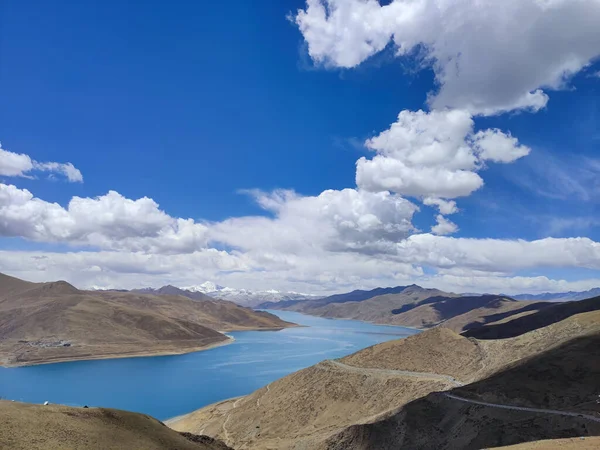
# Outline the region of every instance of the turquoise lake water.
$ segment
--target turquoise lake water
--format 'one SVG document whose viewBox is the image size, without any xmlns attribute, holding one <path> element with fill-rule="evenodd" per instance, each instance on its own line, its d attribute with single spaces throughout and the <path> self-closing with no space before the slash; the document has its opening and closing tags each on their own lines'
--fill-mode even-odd
<svg viewBox="0 0 600 450">
<path fill-rule="evenodd" d="M 36 403 L 50 402 L 76 406 L 102 406 L 146 413 L 162 420 L 185 413 L 224 399 L 244 395 L 288 374 L 327 359 L 338 358 L 375 344 L 412 335 L 419 331 L 400 327 L 380 326 L 357 321 L 325 319 L 284 311 L 270 311 L 283 319 L 307 326 L 279 331 L 252 331 L 227 333 L 237 340 L 232 344 L 205 351 L 181 355 L 69 362 L 18 368 L 0 368 L 0 396 L 6 399 Z"/>
</svg>

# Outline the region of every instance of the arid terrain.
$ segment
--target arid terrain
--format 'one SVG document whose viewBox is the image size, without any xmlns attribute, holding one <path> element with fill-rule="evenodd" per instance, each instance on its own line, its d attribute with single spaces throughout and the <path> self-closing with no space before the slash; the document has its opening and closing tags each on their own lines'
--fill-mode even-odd
<svg viewBox="0 0 600 450">
<path fill-rule="evenodd" d="M 15 450 L 56 450 L 71 449 L 104 450 L 122 449 L 135 450 L 232 450 L 221 442 L 204 436 L 183 435 L 172 430 L 159 421 L 146 415 L 111 409 L 99 408 L 78 408 L 56 405 L 38 405 L 0 401 L 0 448 Z"/>
<path fill-rule="evenodd" d="M 501 295 L 477 295 L 467 296 L 444 292 L 436 289 L 427 289 L 414 285 L 392 288 L 386 290 L 378 289 L 371 291 L 355 291 L 314 300 L 274 303 L 266 303 L 260 306 L 267 308 L 289 310 L 323 317 L 353 319 L 382 324 L 396 325 L 424 329 L 440 325 L 458 332 L 476 328 L 516 315 L 525 316 L 555 304 L 549 302 L 529 301 L 518 301 Z"/>
<path fill-rule="evenodd" d="M 168 423 L 175 430 L 208 435 L 220 439 L 237 449 L 337 449 L 341 450 L 400 449 L 477 449 L 515 444 L 536 440 L 593 436 L 600 436 L 600 406 L 597 402 L 600 388 L 600 311 L 571 302 L 570 306 L 555 305 L 557 321 L 549 324 L 543 318 L 551 314 L 544 310 L 527 314 L 519 320 L 529 322 L 528 331 L 510 338 L 480 340 L 466 337 L 444 327 L 438 327 L 404 339 L 376 345 L 339 360 L 326 361 L 283 378 L 247 396 L 208 406 Z M 588 302 L 600 307 L 600 298 Z"/>
<path fill-rule="evenodd" d="M 152 295 L 113 291 L 82 291 L 63 281 L 44 283 L 32 283 L 0 274 L 0 365 L 11 366 L 36 364 L 70 360 L 185 353 L 225 344 L 232 340 L 221 332 L 235 330 L 270 330 L 293 326 L 268 313 L 254 311 L 227 301 L 213 300 L 194 301 L 182 296 Z"/>
<path fill-rule="evenodd" d="M 495 448 L 489 450 L 595 450 L 600 448 L 600 437 L 578 437 L 576 438 L 572 438 L 549 440 L 536 441 Z"/>
</svg>

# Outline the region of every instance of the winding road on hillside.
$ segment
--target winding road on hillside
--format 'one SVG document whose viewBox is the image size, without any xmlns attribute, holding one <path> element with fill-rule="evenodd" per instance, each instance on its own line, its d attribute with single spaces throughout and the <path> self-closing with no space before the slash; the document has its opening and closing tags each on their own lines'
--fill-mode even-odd
<svg viewBox="0 0 600 450">
<path fill-rule="evenodd" d="M 600 417 L 581 413 L 547 409 L 525 407 L 510 405 L 498 404 L 480 401 L 469 399 L 452 394 L 444 393 L 445 397 L 452 399 L 468 403 L 473 404 L 496 408 L 520 411 L 540 413 L 576 417 L 583 418 L 600 423 Z"/>
<path fill-rule="evenodd" d="M 362 374 L 369 376 L 400 377 L 412 377 L 430 381 L 441 381 L 449 383 L 456 387 L 461 387 L 465 384 L 451 376 L 433 373 L 388 369 L 366 368 L 348 365 L 337 360 L 327 360 L 320 363 L 326 366 L 328 365 L 346 371 Z M 503 409 L 528 412 L 566 416 L 583 418 L 595 422 L 600 423 L 600 417 L 581 413 L 547 409 L 535 408 L 493 403 L 474 400 L 448 393 L 442 393 L 446 398 L 471 404 Z M 231 417 L 232 412 L 245 397 L 241 397 L 236 399 L 227 415 L 222 427 L 225 442 L 229 444 L 230 438 L 227 428 L 227 424 Z M 256 402 L 256 407 L 260 407 L 260 396 Z M 266 385 L 266 392 L 270 391 L 270 385 Z"/>
<path fill-rule="evenodd" d="M 464 386 L 463 383 L 450 376 L 443 375 L 432 373 L 405 371 L 401 370 L 385 369 L 364 368 L 348 365 L 336 360 L 326 361 L 337 367 L 350 371 L 369 375 L 398 376 L 406 376 L 432 380 L 448 381 L 458 387 Z M 589 420 L 600 423 L 600 417 L 581 413 L 548 409 L 526 407 L 493 403 L 474 400 L 447 393 L 442 394 L 448 398 L 467 403 L 496 408 L 520 411 L 566 416 L 583 418 Z"/>
</svg>

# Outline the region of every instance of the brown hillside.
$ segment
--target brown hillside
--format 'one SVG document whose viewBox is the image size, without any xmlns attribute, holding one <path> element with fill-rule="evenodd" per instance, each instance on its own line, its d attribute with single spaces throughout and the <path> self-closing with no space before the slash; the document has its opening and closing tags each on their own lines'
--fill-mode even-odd
<svg viewBox="0 0 600 450">
<path fill-rule="evenodd" d="M 326 317 L 342 318 L 353 319 L 386 324 L 393 323 L 393 310 L 405 307 L 408 309 L 414 308 L 427 299 L 444 296 L 449 297 L 455 296 L 455 294 L 448 294 L 438 290 L 432 289 L 425 289 L 418 286 L 412 286 L 407 288 L 400 293 L 382 295 L 374 297 L 361 301 L 353 301 L 341 303 L 332 303 L 321 306 L 319 300 L 301 302 L 284 309 L 288 309 L 308 314 Z"/>
<path fill-rule="evenodd" d="M 428 394 L 455 388 L 452 378 L 471 385 L 452 391 L 464 396 L 543 407 L 573 408 L 577 411 L 595 411 L 584 405 L 594 389 L 600 388 L 597 352 L 595 336 L 600 336 L 600 312 L 592 312 L 576 315 L 547 327 L 509 339 L 480 341 L 462 336 L 446 328 L 438 327 L 407 338 L 376 345 L 339 360 L 325 362 L 283 378 L 249 396 L 206 407 L 170 424 L 175 429 L 207 434 L 219 438 L 240 449 L 302 449 L 306 448 L 359 449 L 443 449 L 482 448 L 520 442 L 525 440 L 575 436 L 575 432 L 600 434 L 600 427 L 580 428 L 588 423 L 577 418 L 548 417 L 461 403 L 437 394 L 422 398 Z M 562 403 L 557 400 L 562 397 L 571 399 Z M 475 439 L 481 430 L 482 441 Z M 588 356 L 596 361 L 584 361 Z"/>
<path fill-rule="evenodd" d="M 459 332 L 476 328 L 514 316 L 521 316 L 533 313 L 554 304 L 547 302 L 518 301 L 502 296 L 493 295 L 465 296 L 443 292 L 435 289 L 425 289 L 414 285 L 404 288 L 401 292 L 381 295 L 358 301 L 329 302 L 327 298 L 318 300 L 295 302 L 288 304 L 272 304 L 271 308 L 290 310 L 323 317 L 353 319 L 377 323 L 425 329 L 440 325 Z"/>
<path fill-rule="evenodd" d="M 276 316 L 267 312 L 255 311 L 250 308 L 244 307 L 230 301 L 220 300 L 214 300 L 192 301 L 187 297 L 167 295 L 151 295 L 127 292 L 105 291 L 106 292 L 93 293 L 104 300 L 142 310 L 155 311 L 172 318 L 194 321 L 215 329 L 222 331 L 253 330 L 275 330 L 293 326 L 294 324 L 283 321 Z"/>
<path fill-rule="evenodd" d="M 292 325 L 266 313 L 258 313 L 230 302 L 216 301 L 196 302 L 184 297 L 155 296 L 129 293 L 80 291 L 66 282 L 30 283 L 2 275 L 0 283 L 0 365 L 23 365 L 79 359 L 88 359 L 159 354 L 175 354 L 199 350 L 231 341 L 217 330 L 254 329 L 278 329 Z"/>
<path fill-rule="evenodd" d="M 365 424 L 355 425 L 330 438 L 322 448 L 329 449 L 364 450 L 376 448 L 381 450 L 404 449 L 458 449 L 471 450 L 508 445 L 537 440 L 600 435 L 600 423 L 581 416 L 564 416 L 539 412 L 505 409 L 469 403 L 446 397 L 444 393 L 432 393 L 426 397 L 409 403 L 388 417 Z M 597 403 L 600 374 L 600 333 L 575 339 L 565 344 L 534 357 L 525 359 L 511 368 L 461 388 L 454 389 L 450 393 L 460 397 L 502 405 L 530 407 L 586 414 L 600 419 L 600 407 Z"/>
<path fill-rule="evenodd" d="M 384 413 L 430 392 L 448 389 L 451 385 L 444 381 L 394 376 L 386 373 L 366 375 L 361 371 L 348 370 L 327 361 L 297 372 L 273 383 L 248 396 L 219 403 L 194 412 L 168 424 L 176 430 L 209 435 L 222 440 L 237 449 L 313 449 L 330 436 L 350 425 Z"/>
<path fill-rule="evenodd" d="M 587 312 L 600 310 L 600 297 L 596 297 L 585 300 L 555 304 L 534 313 L 497 324 L 491 324 L 485 327 L 466 331 L 465 336 L 481 339 L 502 339 L 517 336 L 561 321 L 578 314 Z"/>
<path fill-rule="evenodd" d="M 461 380 L 467 380 L 475 376 L 482 367 L 486 354 L 477 341 L 467 339 L 456 333 L 446 328 L 437 328 L 399 340 L 382 343 L 368 348 L 341 359 L 346 364 L 358 367 L 413 371 L 418 372 L 429 372 L 452 376 Z"/>
<path fill-rule="evenodd" d="M 46 406 L 0 401 L 0 448 L 18 450 L 44 450 L 75 449 L 98 450 L 126 449 L 133 450 L 232 450 L 221 442 L 205 436 L 185 436 L 172 430 L 154 418 L 144 415 L 118 410 L 99 408 L 74 408 L 56 405 Z"/>
<path fill-rule="evenodd" d="M 495 448 L 489 450 L 595 450 L 600 448 L 600 437 L 581 437 L 563 439 L 547 440 L 537 441 Z"/>
</svg>

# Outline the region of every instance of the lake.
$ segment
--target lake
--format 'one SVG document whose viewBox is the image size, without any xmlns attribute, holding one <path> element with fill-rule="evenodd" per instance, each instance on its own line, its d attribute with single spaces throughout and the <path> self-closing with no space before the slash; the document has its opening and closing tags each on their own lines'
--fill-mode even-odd
<svg viewBox="0 0 600 450">
<path fill-rule="evenodd" d="M 348 320 L 325 319 L 286 311 L 270 311 L 285 320 L 307 326 L 277 331 L 248 331 L 227 333 L 237 340 L 232 344 L 205 351 L 181 355 L 68 362 L 17 368 L 0 368 L 0 396 L 6 399 L 36 403 L 50 402 L 76 406 L 102 406 L 146 413 L 162 420 L 189 412 L 209 404 L 229 398 L 248 394 L 288 374 L 327 359 L 339 358 L 375 344 L 412 335 L 419 331 L 401 327 L 383 326 Z"/>
</svg>

